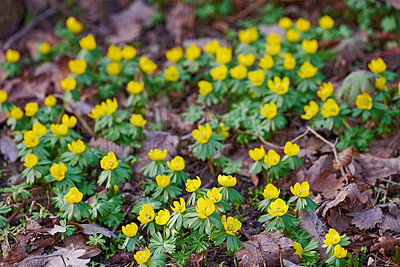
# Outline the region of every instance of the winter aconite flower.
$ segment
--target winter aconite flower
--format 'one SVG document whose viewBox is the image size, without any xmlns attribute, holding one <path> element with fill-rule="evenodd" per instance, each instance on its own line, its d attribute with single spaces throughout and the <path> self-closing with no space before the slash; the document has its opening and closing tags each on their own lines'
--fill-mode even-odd
<svg viewBox="0 0 400 267">
<path fill-rule="evenodd" d="M 222 47 L 218 47 L 216 51 L 216 61 L 222 65 L 226 64 L 230 62 L 232 58 L 232 49 L 231 47 L 223 46 Z"/>
<path fill-rule="evenodd" d="M 284 53 L 286 54 L 283 54 L 284 62 L 283 61 L 283 66 L 285 69 L 286 70 L 292 70 L 294 69 L 296 65 L 296 61 L 292 55 L 293 54 L 288 53 Z"/>
<path fill-rule="evenodd" d="M 255 57 L 254 54 L 251 54 L 245 55 L 241 53 L 238 56 L 238 61 L 240 64 L 248 67 L 253 65 L 255 61 Z"/>
<path fill-rule="evenodd" d="M 213 201 L 209 199 L 203 197 L 203 198 L 198 199 L 196 210 L 198 212 L 198 216 L 202 219 L 204 219 L 213 214 L 215 210 L 215 206 Z"/>
<path fill-rule="evenodd" d="M 69 31 L 75 34 L 76 34 L 80 33 L 83 29 L 83 24 L 77 20 L 75 19 L 77 18 L 70 16 L 66 21 L 66 26 Z"/>
<path fill-rule="evenodd" d="M 5 103 L 3 102 L 7 101 L 8 97 L 8 95 L 6 91 L 2 90 L 0 90 L 0 104 Z"/>
<path fill-rule="evenodd" d="M 265 164 L 266 164 L 271 167 L 276 166 L 280 161 L 280 155 L 273 150 L 269 150 L 267 155 L 265 155 L 264 160 Z"/>
<path fill-rule="evenodd" d="M 30 131 L 27 131 L 24 133 L 24 137 L 23 142 L 27 148 L 34 148 L 34 147 L 38 146 L 39 142 L 39 138 L 36 133 L 34 133 L 31 129 Z"/>
<path fill-rule="evenodd" d="M 170 161 L 167 162 L 167 164 L 168 168 L 174 171 L 181 171 L 185 168 L 185 164 L 184 159 L 180 156 L 176 156 L 175 158 Z"/>
<path fill-rule="evenodd" d="M 136 223 L 132 222 L 131 224 L 127 224 L 126 226 L 122 226 L 122 231 L 124 235 L 128 237 L 132 237 L 136 235 L 138 231 L 138 227 Z"/>
<path fill-rule="evenodd" d="M 241 80 L 245 78 L 246 78 L 247 74 L 247 68 L 243 65 L 238 65 L 230 69 L 230 73 L 231 77 L 237 80 Z"/>
<path fill-rule="evenodd" d="M 249 44 L 257 40 L 258 38 L 258 33 L 256 28 L 249 28 L 251 29 L 240 30 L 238 33 L 238 37 L 239 41 L 243 43 L 247 43 Z"/>
<path fill-rule="evenodd" d="M 76 127 L 75 126 L 77 122 L 77 118 L 74 116 L 69 116 L 66 114 L 65 113 L 62 117 L 62 124 L 67 125 L 69 129 L 70 128 Z"/>
<path fill-rule="evenodd" d="M 200 188 L 201 184 L 201 181 L 199 177 L 197 175 L 196 179 L 189 179 L 187 180 L 185 185 L 186 187 L 186 191 L 190 193 L 195 191 Z"/>
<path fill-rule="evenodd" d="M 335 23 L 333 19 L 330 16 L 326 15 L 322 17 L 321 17 L 319 21 L 318 22 L 319 26 L 324 29 L 327 30 L 329 30 L 333 28 Z"/>
<path fill-rule="evenodd" d="M 191 44 L 186 48 L 185 53 L 185 57 L 190 60 L 195 60 L 199 58 L 201 54 L 201 50 L 198 46 L 194 44 Z"/>
<path fill-rule="evenodd" d="M 136 48 L 135 48 L 132 46 L 128 45 L 124 47 L 121 51 L 122 57 L 127 60 L 131 60 L 135 58 L 137 54 Z"/>
<path fill-rule="evenodd" d="M 297 254 L 300 258 L 300 259 L 302 258 L 305 251 L 304 250 L 300 243 L 296 242 L 294 242 L 293 247 L 295 250 L 296 251 L 292 254 L 295 255 Z"/>
<path fill-rule="evenodd" d="M 263 196 L 267 199 L 270 200 L 278 198 L 280 193 L 280 189 L 276 188 L 273 184 L 268 184 L 265 188 L 263 192 Z"/>
<path fill-rule="evenodd" d="M 140 114 L 132 114 L 131 118 L 130 119 L 130 123 L 135 126 L 138 127 L 143 127 L 147 122 L 148 121 L 144 120 L 143 116 Z"/>
<path fill-rule="evenodd" d="M 207 143 L 212 134 L 212 130 L 209 124 L 204 125 L 206 126 L 200 125 L 199 125 L 198 129 L 194 129 L 192 132 L 192 135 L 195 140 L 201 144 L 203 144 Z"/>
<path fill-rule="evenodd" d="M 8 114 L 8 117 L 11 117 L 17 120 L 23 119 L 21 118 L 24 116 L 24 112 L 18 107 L 13 107 Z"/>
<path fill-rule="evenodd" d="M 166 55 L 166 59 L 171 62 L 177 62 L 181 59 L 183 55 L 183 51 L 181 47 L 175 47 L 177 48 L 173 48 L 167 51 L 165 55 Z"/>
<path fill-rule="evenodd" d="M 19 51 L 14 50 L 12 49 L 8 49 L 6 53 L 6 60 L 11 63 L 15 63 L 19 61 L 20 57 L 20 55 Z"/>
<path fill-rule="evenodd" d="M 342 245 L 336 245 L 334 249 L 334 256 L 339 259 L 342 258 L 346 257 L 347 255 L 347 250 L 342 247 L 340 246 Z"/>
<path fill-rule="evenodd" d="M 78 203 L 82 200 L 83 196 L 83 192 L 82 194 L 76 187 L 73 187 L 69 190 L 68 194 L 64 196 L 64 197 L 68 203 L 73 204 Z"/>
<path fill-rule="evenodd" d="M 222 175 L 220 174 L 217 179 L 218 179 L 218 183 L 225 187 L 231 187 L 235 186 L 237 182 L 237 178 L 232 176 L 233 175 Z"/>
<path fill-rule="evenodd" d="M 139 265 L 142 264 L 146 263 L 150 258 L 151 255 L 149 249 L 146 247 L 144 251 L 139 251 L 135 253 L 134 258 Z"/>
<path fill-rule="evenodd" d="M 57 101 L 57 100 L 53 95 L 49 95 L 45 98 L 44 102 L 45 106 L 52 107 L 55 105 L 56 105 Z"/>
<path fill-rule="evenodd" d="M 321 113 L 325 118 L 334 117 L 338 115 L 340 111 L 340 109 L 337 103 L 331 98 L 324 103 L 324 104 L 322 108 Z"/>
<path fill-rule="evenodd" d="M 199 94 L 203 95 L 207 95 L 211 92 L 212 92 L 213 87 L 211 83 L 207 81 L 203 80 L 199 81 L 198 83 L 199 91 L 198 89 Z"/>
<path fill-rule="evenodd" d="M 81 75 L 85 73 L 87 66 L 87 62 L 83 59 L 73 59 L 75 60 L 71 60 L 68 62 L 68 66 L 71 72 L 77 75 Z M 65 88 L 64 90 L 66 90 Z"/>
<path fill-rule="evenodd" d="M 226 79 L 228 73 L 228 69 L 225 65 L 221 65 L 218 67 L 212 68 L 210 71 L 210 75 L 213 79 L 222 81 Z"/>
<path fill-rule="evenodd" d="M 142 207 L 142 208 L 139 213 L 139 215 L 137 218 L 140 222 L 144 223 L 148 223 L 152 221 L 154 219 L 155 215 L 155 213 L 151 205 L 147 204 L 144 204 Z"/>
<path fill-rule="evenodd" d="M 68 77 L 70 78 L 66 78 L 60 82 L 62 89 L 63 89 L 67 91 L 71 91 L 75 89 L 76 87 L 76 79 L 73 77 Z"/>
<path fill-rule="evenodd" d="M 326 101 L 326 99 L 327 99 L 333 94 L 334 90 L 333 86 L 331 82 L 326 83 L 324 82 L 320 87 L 318 91 L 317 92 L 318 97 L 320 97 L 322 101 Z"/>
<path fill-rule="evenodd" d="M 269 214 L 275 217 L 279 217 L 285 215 L 289 208 L 289 204 L 288 206 L 282 199 L 278 198 L 273 202 L 271 203 L 269 208 L 268 211 Z"/>
<path fill-rule="evenodd" d="M 108 47 L 107 56 L 111 61 L 120 61 L 122 57 L 122 52 L 121 48 L 115 45 L 111 45 Z"/>
<path fill-rule="evenodd" d="M 300 197 L 307 197 L 309 195 L 309 191 L 310 187 L 308 182 L 304 181 L 306 182 L 301 183 L 303 184 L 297 183 L 295 184 L 293 188 L 291 185 L 290 189 L 293 195 Z"/>
<path fill-rule="evenodd" d="M 280 18 L 278 22 L 280 26 L 281 27 L 286 30 L 290 28 L 292 24 L 292 20 L 288 17 L 284 17 Z"/>
<path fill-rule="evenodd" d="M 273 67 L 274 63 L 274 61 L 271 55 L 266 54 L 261 58 L 260 59 L 258 65 L 260 67 L 263 69 L 271 69 Z"/>
<path fill-rule="evenodd" d="M 162 152 L 160 149 L 151 149 L 148 153 L 149 158 L 152 160 L 157 161 L 164 160 L 164 159 L 167 155 L 167 151 L 165 148 Z"/>
<path fill-rule="evenodd" d="M 386 69 L 386 64 L 383 60 L 382 58 L 377 58 L 379 59 L 373 60 L 368 64 L 368 66 L 371 72 L 378 74 L 379 74 L 383 73 Z"/>
<path fill-rule="evenodd" d="M 145 56 L 141 56 L 139 60 L 139 66 L 142 71 L 149 75 L 150 74 L 151 74 L 156 70 L 158 66 L 151 60 Z"/>
<path fill-rule="evenodd" d="M 208 54 L 215 54 L 218 47 L 220 47 L 219 43 L 217 39 L 214 39 L 213 41 L 206 43 L 203 47 L 204 51 Z"/>
<path fill-rule="evenodd" d="M 65 173 L 67 172 L 67 168 L 65 164 L 61 163 L 60 164 L 56 164 L 51 167 L 50 170 L 51 173 L 54 179 L 56 179 L 58 181 L 62 181 L 65 177 Z"/>
<path fill-rule="evenodd" d="M 267 43 L 270 44 L 280 44 L 282 39 L 282 37 L 281 36 L 276 34 L 277 33 L 272 33 L 268 35 L 267 39 Z"/>
<path fill-rule="evenodd" d="M 313 118 L 318 112 L 319 111 L 319 107 L 317 103 L 315 101 L 311 100 L 308 104 L 309 105 L 304 106 L 304 110 L 305 114 L 303 114 L 302 113 L 301 118 L 305 120 L 309 120 Z"/>
<path fill-rule="evenodd" d="M 318 43 L 316 39 L 311 39 L 313 40 L 303 40 L 302 45 L 303 50 L 308 54 L 313 54 L 317 52 L 318 48 Z"/>
<path fill-rule="evenodd" d="M 248 72 L 248 79 L 252 82 L 254 86 L 261 86 L 264 82 L 265 78 L 265 74 L 263 70 L 261 69 L 257 70 L 256 70 Z"/>
<path fill-rule="evenodd" d="M 156 224 L 161 225 L 165 225 L 169 220 L 171 216 L 170 217 L 170 212 L 166 209 L 162 210 L 161 209 L 158 213 L 158 214 L 155 218 L 155 220 Z"/>
<path fill-rule="evenodd" d="M 36 122 L 38 123 L 35 123 L 32 129 L 33 132 L 39 136 L 44 135 L 47 131 L 47 130 L 46 126 L 41 124 L 42 123 Z"/>
<path fill-rule="evenodd" d="M 281 44 L 279 43 L 267 43 L 265 47 L 266 47 L 266 50 L 269 55 L 274 56 L 278 54 L 280 52 L 281 48 Z"/>
<path fill-rule="evenodd" d="M 363 93 L 357 96 L 356 103 L 357 108 L 366 110 L 370 110 L 371 109 L 373 105 L 371 96 L 366 92 L 364 91 Z"/>
<path fill-rule="evenodd" d="M 117 76 L 122 70 L 120 62 L 112 62 L 107 65 L 106 70 L 109 75 Z"/>
<path fill-rule="evenodd" d="M 29 117 L 33 117 L 37 112 L 39 108 L 38 103 L 34 102 L 29 102 L 31 103 L 27 103 L 25 107 L 25 116 Z"/>
<path fill-rule="evenodd" d="M 217 203 L 222 199 L 222 195 L 218 189 L 218 188 L 215 187 L 213 188 L 207 192 L 207 198 L 211 200 L 212 201 L 214 202 L 212 203 Z"/>
<path fill-rule="evenodd" d="M 129 81 L 127 85 L 127 90 L 132 94 L 138 94 L 142 92 L 144 87 L 144 83 L 142 82 L 138 83 L 140 82 L 134 81 Z"/>
<path fill-rule="evenodd" d="M 82 140 L 77 140 L 72 142 L 67 145 L 69 150 L 74 153 L 76 154 L 80 154 L 84 152 L 86 150 L 86 146 Z"/>
<path fill-rule="evenodd" d="M 324 243 L 324 244 L 328 246 L 332 246 L 339 243 L 341 238 L 339 234 L 335 229 L 331 228 L 325 236 Z"/>
<path fill-rule="evenodd" d="M 180 76 L 179 71 L 174 65 L 172 65 L 167 68 L 166 69 L 164 73 L 164 77 L 167 81 L 174 82 L 178 81 Z"/>
<path fill-rule="evenodd" d="M 270 89 L 274 92 L 280 95 L 283 95 L 287 93 L 289 88 L 290 82 L 289 78 L 287 77 L 285 77 L 281 79 L 280 77 L 276 76 L 272 82 L 272 80 L 268 80 L 267 84 L 269 89 Z"/>
<path fill-rule="evenodd" d="M 285 155 L 291 156 L 291 157 L 295 156 L 299 153 L 300 149 L 300 146 L 296 144 L 289 141 L 285 143 L 284 151 Z"/>
<path fill-rule="evenodd" d="M 249 152 L 249 156 L 255 161 L 258 161 L 264 158 L 265 154 L 265 151 L 262 145 L 261 146 L 260 148 L 255 148 L 254 150 L 250 150 Z"/>
<path fill-rule="evenodd" d="M 172 211 L 176 213 L 182 213 L 186 210 L 186 206 L 185 202 L 183 198 L 180 198 L 180 199 L 179 203 L 178 201 L 174 201 L 173 204 L 175 206 L 171 206 Z"/>
<path fill-rule="evenodd" d="M 238 219 L 231 217 L 226 218 L 226 217 L 224 214 L 221 219 L 221 222 L 227 234 L 231 235 L 235 235 L 235 234 L 242 226 L 242 224 Z"/>
<path fill-rule="evenodd" d="M 68 126 L 64 124 L 51 124 L 50 126 L 50 130 L 54 135 L 61 136 L 65 136 L 68 132 Z"/>
<path fill-rule="evenodd" d="M 156 179 L 157 185 L 162 188 L 167 188 L 165 187 L 169 186 L 170 182 L 170 177 L 167 175 L 157 175 L 155 179 Z"/>
<path fill-rule="evenodd" d="M 81 40 L 79 42 L 81 48 L 86 50 L 90 51 L 94 50 L 97 46 L 96 41 L 93 35 L 92 34 L 88 34 L 87 36 L 81 38 Z"/>
<path fill-rule="evenodd" d="M 37 165 L 38 161 L 38 159 L 36 155 L 29 153 L 27 153 L 25 159 L 25 160 L 23 165 L 27 168 L 32 168 Z"/>
<path fill-rule="evenodd" d="M 299 42 L 300 38 L 300 32 L 299 32 L 294 29 L 289 29 L 286 34 L 286 38 L 289 42 L 294 43 L 295 43 Z"/>
<path fill-rule="evenodd" d="M 274 119 L 277 113 L 277 107 L 275 103 L 271 103 L 269 104 L 264 104 L 264 105 L 260 110 L 261 115 L 268 119 Z"/>
<path fill-rule="evenodd" d="M 379 77 L 379 78 L 375 80 L 374 84 L 377 89 L 382 90 L 386 89 L 386 79 L 383 77 Z"/>
<path fill-rule="evenodd" d="M 307 29 L 309 29 L 311 25 L 310 21 L 307 20 L 303 18 L 299 18 L 296 22 L 295 25 L 297 30 L 301 31 L 299 32 L 305 32 L 309 30 Z"/>
<path fill-rule="evenodd" d="M 107 155 L 102 158 L 100 162 L 101 168 L 105 170 L 114 170 L 119 164 L 115 155 L 114 152 L 110 151 Z"/>
<path fill-rule="evenodd" d="M 300 71 L 297 71 L 297 75 L 301 78 L 304 79 L 308 79 L 314 77 L 318 70 L 318 68 L 313 66 L 309 61 L 305 61 L 300 67 Z"/>
<path fill-rule="evenodd" d="M 51 50 L 51 46 L 48 42 L 44 42 L 40 44 L 39 49 L 40 54 L 44 55 L 48 54 Z"/>
</svg>

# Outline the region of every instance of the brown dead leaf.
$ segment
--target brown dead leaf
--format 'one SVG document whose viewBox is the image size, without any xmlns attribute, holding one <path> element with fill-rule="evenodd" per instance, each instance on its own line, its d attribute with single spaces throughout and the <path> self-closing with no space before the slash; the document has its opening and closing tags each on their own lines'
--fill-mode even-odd
<svg viewBox="0 0 400 267">
<path fill-rule="evenodd" d="M 114 152 L 117 157 L 126 156 L 133 152 L 133 148 L 131 147 L 126 147 L 126 148 L 122 145 L 118 145 L 115 143 L 111 141 L 107 140 L 103 138 L 91 138 L 89 145 L 92 149 L 97 147 L 102 150 L 108 153 L 110 151 Z"/>
<path fill-rule="evenodd" d="M 357 227 L 362 230 L 373 229 L 378 223 L 382 223 L 383 219 L 383 215 L 382 210 L 378 207 L 375 208 L 366 210 L 358 212 L 346 214 L 355 218 L 351 219 L 351 224 L 355 225 Z"/>
<path fill-rule="evenodd" d="M 9 161 L 10 162 L 16 162 L 16 161 L 18 158 L 18 152 L 16 144 L 12 141 L 14 140 L 8 136 L 4 135 L 0 138 L 0 151 L 3 155 L 5 160 Z"/>
<path fill-rule="evenodd" d="M 111 231 L 96 224 L 80 224 L 81 228 L 82 226 L 84 230 L 81 232 L 87 235 L 90 235 L 94 233 L 98 233 L 102 234 L 107 237 L 115 239 L 117 238 L 116 234 Z"/>
<path fill-rule="evenodd" d="M 379 237 L 376 244 L 372 245 L 370 249 L 372 252 L 380 250 L 382 248 L 386 250 L 391 249 L 392 249 L 396 246 L 400 246 L 400 237 L 396 237 L 391 235 L 386 235 Z"/>
<path fill-rule="evenodd" d="M 380 178 L 384 179 L 394 175 L 400 174 L 400 158 L 381 158 L 372 156 L 368 154 L 359 154 L 358 158 L 357 156 L 356 173 L 357 173 L 364 178 L 367 183 L 371 185 L 375 185 L 377 180 L 376 175 Z"/>
<path fill-rule="evenodd" d="M 87 238 L 86 238 L 81 234 L 76 234 L 71 236 L 70 236 L 63 241 L 63 248 L 71 249 L 72 250 L 78 250 L 83 249 L 85 252 L 79 257 L 83 259 L 88 259 L 92 257 L 96 256 L 101 253 L 101 249 L 98 248 L 93 246 L 86 245 Z"/>
<path fill-rule="evenodd" d="M 285 30 L 278 24 L 274 24 L 270 25 L 261 25 L 259 29 L 259 32 L 265 36 L 267 37 L 269 35 L 273 33 L 277 34 L 278 36 L 282 36 L 285 34 Z"/>
<path fill-rule="evenodd" d="M 296 264 L 300 261 L 298 255 L 293 255 L 294 251 L 293 246 L 293 242 L 291 239 L 284 237 L 283 233 L 279 231 L 275 231 L 273 232 L 262 232 L 261 234 L 252 236 L 250 241 L 242 242 L 246 249 L 241 249 L 240 251 L 235 253 L 235 257 L 239 260 L 239 266 L 247 267 L 266 266 L 281 266 L 280 262 L 282 258 Z"/>
<path fill-rule="evenodd" d="M 87 252 L 83 249 L 79 249 L 75 250 L 76 249 L 68 248 L 56 247 L 57 250 L 53 252 L 53 253 L 49 255 L 49 259 L 45 266 L 48 267 L 54 267 L 67 266 L 78 267 L 85 266 L 89 263 L 90 259 L 84 259 L 80 258 Z"/>
<path fill-rule="evenodd" d="M 340 165 L 338 164 L 335 158 L 333 160 L 333 168 L 338 171 L 340 171 L 340 166 L 341 164 L 341 166 L 345 167 L 351 163 L 352 161 L 354 151 L 354 147 L 352 146 L 350 146 L 343 150 L 338 153 L 338 159 L 340 164 Z"/>
</svg>

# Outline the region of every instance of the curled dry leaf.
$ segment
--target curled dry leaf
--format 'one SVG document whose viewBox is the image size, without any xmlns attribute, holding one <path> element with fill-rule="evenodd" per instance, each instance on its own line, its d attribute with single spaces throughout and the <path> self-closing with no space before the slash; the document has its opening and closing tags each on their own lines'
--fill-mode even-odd
<svg viewBox="0 0 400 267">
<path fill-rule="evenodd" d="M 338 162 L 335 160 L 337 159 L 333 159 L 333 168 L 338 171 L 340 171 L 340 166 L 341 164 L 341 166 L 345 167 L 351 163 L 352 161 L 354 151 L 354 147 L 352 146 L 351 146 L 347 148 L 338 153 L 338 159 L 340 164 L 339 166 Z"/>
<path fill-rule="evenodd" d="M 71 248 L 65 248 L 57 247 L 55 248 L 58 249 L 48 256 L 50 258 L 49 259 L 45 266 L 48 267 L 73 266 L 72 267 L 88 266 L 86 265 L 89 263 L 90 259 L 85 259 L 79 258 L 85 254 L 85 249 L 81 249 L 75 250 Z"/>
<path fill-rule="evenodd" d="M 8 136 L 5 135 L 0 138 L 0 151 L 2 155 L 3 153 L 5 160 L 6 160 L 10 162 L 15 162 L 18 158 L 18 152 L 17 148 L 16 143 L 13 142 L 13 139 Z"/>
<path fill-rule="evenodd" d="M 368 154 L 359 154 L 358 158 L 357 156 L 356 172 L 364 178 L 367 183 L 371 185 L 375 185 L 377 179 L 376 176 L 384 179 L 394 175 L 400 174 L 400 158 L 381 158 L 372 156 Z"/>
<path fill-rule="evenodd" d="M 96 224 L 81 224 L 79 225 L 85 229 L 81 232 L 87 235 L 92 235 L 90 234 L 97 233 L 102 234 L 107 237 L 115 239 L 117 238 L 116 234 L 111 231 Z"/>
<path fill-rule="evenodd" d="M 379 237 L 376 244 L 372 245 L 370 249 L 373 253 L 373 251 L 377 251 L 383 248 L 385 250 L 392 249 L 396 246 L 400 246 L 400 237 L 396 237 L 391 235 L 386 235 Z"/>
</svg>

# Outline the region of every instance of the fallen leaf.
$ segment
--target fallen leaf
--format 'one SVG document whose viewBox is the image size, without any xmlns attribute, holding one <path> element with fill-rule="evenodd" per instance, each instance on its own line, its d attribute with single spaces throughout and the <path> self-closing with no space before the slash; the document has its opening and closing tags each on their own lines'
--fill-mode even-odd
<svg viewBox="0 0 400 267">
<path fill-rule="evenodd" d="M 380 178 L 384 179 L 394 175 L 400 174 L 400 158 L 381 158 L 372 156 L 368 154 L 359 154 L 357 158 L 356 158 L 358 165 L 356 165 L 356 170 L 358 174 L 364 178 L 367 183 L 371 185 L 375 185 L 377 179 L 376 175 Z"/>
<path fill-rule="evenodd" d="M 0 138 L 0 151 L 4 156 L 5 160 L 9 161 L 10 162 L 16 162 L 16 161 L 18 158 L 18 152 L 17 147 L 15 142 L 13 142 L 13 139 L 8 136 L 4 135 Z"/>
<path fill-rule="evenodd" d="M 285 30 L 278 24 L 273 24 L 271 25 L 260 25 L 259 30 L 260 33 L 267 37 L 269 35 L 273 33 L 274 33 L 279 36 L 283 36 L 285 34 Z"/>
<path fill-rule="evenodd" d="M 356 149 L 352 146 L 350 146 L 343 150 L 338 153 L 338 158 L 340 165 L 337 162 L 335 158 L 333 160 L 333 168 L 338 171 L 340 170 L 340 166 L 345 167 L 351 163 L 353 158 L 354 149 Z"/>
<path fill-rule="evenodd" d="M 362 230 L 373 229 L 378 223 L 382 223 L 383 219 L 383 215 L 382 210 L 378 207 L 371 209 L 353 213 L 348 213 L 347 215 L 354 217 L 351 221 L 351 224 L 355 225 L 357 227 Z"/>
<path fill-rule="evenodd" d="M 115 143 L 111 141 L 107 140 L 103 138 L 91 138 L 89 145 L 92 149 L 97 147 L 102 150 L 108 153 L 110 151 L 114 152 L 116 156 L 120 157 L 122 156 L 126 156 L 133 152 L 133 148 L 131 147 L 125 147 L 122 145 L 118 145 Z"/>
<path fill-rule="evenodd" d="M 116 234 L 111 231 L 96 224 L 81 224 L 79 225 L 85 229 L 81 232 L 87 235 L 90 235 L 94 233 L 99 233 L 110 238 L 116 239 L 117 238 Z"/>
<path fill-rule="evenodd" d="M 101 253 L 101 249 L 97 247 L 86 245 L 87 238 L 86 238 L 81 234 L 77 234 L 70 236 L 63 241 L 63 247 L 66 248 L 73 250 L 78 250 L 83 249 L 85 252 L 79 257 L 83 259 L 88 259 L 92 257 L 94 257 Z"/>
<path fill-rule="evenodd" d="M 380 237 L 379 237 L 376 244 L 375 244 L 370 247 L 370 251 L 377 251 L 381 249 L 382 248 L 386 250 L 391 249 L 392 249 L 396 246 L 400 246 L 400 237 L 396 237 L 392 235 L 385 235 Z"/>
<path fill-rule="evenodd" d="M 71 248 L 54 247 L 57 249 L 53 253 L 49 255 L 49 259 L 45 266 L 46 267 L 52 267 L 69 266 L 76 267 L 85 266 L 89 263 L 90 259 L 81 259 L 80 257 L 84 255 L 86 251 L 87 250 L 81 249 L 75 250 Z"/>
</svg>

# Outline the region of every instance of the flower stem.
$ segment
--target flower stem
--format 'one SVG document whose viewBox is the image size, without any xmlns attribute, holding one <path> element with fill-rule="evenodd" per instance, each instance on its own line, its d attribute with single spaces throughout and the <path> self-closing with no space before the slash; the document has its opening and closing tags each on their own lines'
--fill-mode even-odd
<svg viewBox="0 0 400 267">
<path fill-rule="evenodd" d="M 211 158 L 208 158 L 209 167 L 210 169 L 211 175 L 215 175 L 215 171 Z"/>
</svg>

